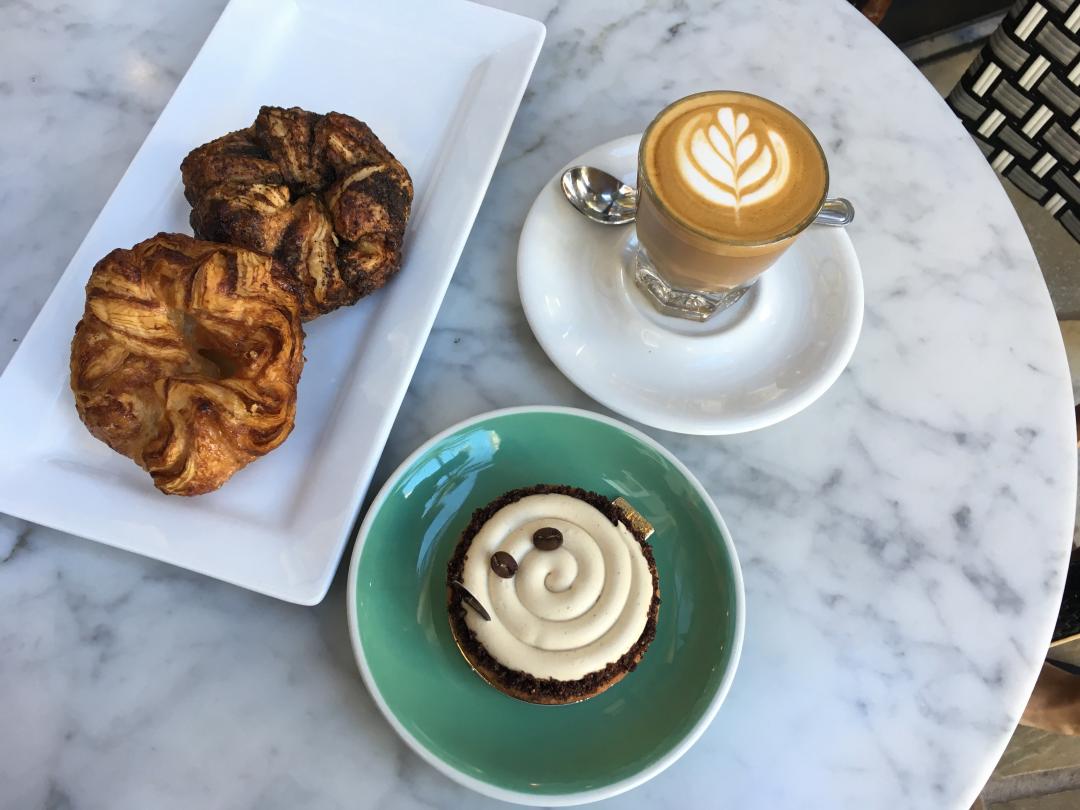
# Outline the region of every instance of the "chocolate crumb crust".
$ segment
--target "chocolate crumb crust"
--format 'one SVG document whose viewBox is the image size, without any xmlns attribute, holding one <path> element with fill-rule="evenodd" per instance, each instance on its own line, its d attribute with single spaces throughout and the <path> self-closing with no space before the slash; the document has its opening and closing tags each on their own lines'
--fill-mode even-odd
<svg viewBox="0 0 1080 810">
<path fill-rule="evenodd" d="M 506 694 L 532 703 L 559 704 L 576 702 L 599 694 L 634 670 L 655 637 L 660 595 L 657 569 L 650 545 L 610 499 L 583 489 L 561 485 L 539 484 L 509 491 L 474 512 L 448 564 L 447 584 L 449 619 L 452 632 L 462 652 L 473 667 L 487 680 Z M 644 631 L 633 646 L 616 661 L 575 681 L 536 678 L 528 673 L 508 668 L 493 658 L 472 632 L 465 619 L 467 608 L 463 603 L 461 590 L 449 583 L 463 580 L 465 558 L 473 538 L 500 508 L 535 494 L 562 494 L 584 501 L 602 513 L 614 524 L 621 522 L 640 544 L 652 577 L 653 594 Z"/>
</svg>

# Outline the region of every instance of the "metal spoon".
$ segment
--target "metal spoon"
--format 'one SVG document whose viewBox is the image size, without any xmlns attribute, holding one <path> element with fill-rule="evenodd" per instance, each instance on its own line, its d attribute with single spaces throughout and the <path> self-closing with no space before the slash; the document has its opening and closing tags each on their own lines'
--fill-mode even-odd
<svg viewBox="0 0 1080 810">
<path fill-rule="evenodd" d="M 635 220 L 638 197 L 638 190 L 621 182 L 614 176 L 598 168 L 587 166 L 577 166 L 566 170 L 562 176 L 561 185 L 566 198 L 578 211 L 592 221 L 606 225 L 618 225 L 629 224 Z M 815 219 L 815 224 L 843 227 L 854 220 L 854 205 L 846 198 L 832 198 L 825 201 Z"/>
</svg>

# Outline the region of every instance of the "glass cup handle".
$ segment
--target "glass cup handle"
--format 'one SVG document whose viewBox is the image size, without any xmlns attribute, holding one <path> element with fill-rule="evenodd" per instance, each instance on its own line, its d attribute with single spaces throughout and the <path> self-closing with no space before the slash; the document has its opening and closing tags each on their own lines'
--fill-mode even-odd
<svg viewBox="0 0 1080 810">
<path fill-rule="evenodd" d="M 853 221 L 855 214 L 854 205 L 846 198 L 839 197 L 826 199 L 814 220 L 814 224 L 832 226 L 845 226 Z"/>
</svg>

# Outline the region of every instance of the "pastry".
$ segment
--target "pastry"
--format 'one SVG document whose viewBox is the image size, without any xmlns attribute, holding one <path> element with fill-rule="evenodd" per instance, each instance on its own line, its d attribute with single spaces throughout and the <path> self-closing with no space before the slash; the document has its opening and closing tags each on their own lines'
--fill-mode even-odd
<svg viewBox="0 0 1080 810">
<path fill-rule="evenodd" d="M 402 244 L 413 195 L 412 181 L 406 169 L 363 122 L 338 112 L 321 115 L 300 109 L 263 106 L 252 126 L 219 138 L 193 150 L 181 164 L 185 194 L 192 207 L 190 219 L 196 237 L 243 246 L 273 256 L 279 281 L 297 292 L 304 321 L 354 302 L 382 286 L 400 268 Z"/>
<path fill-rule="evenodd" d="M 595 493 L 560 485 L 538 485 L 508 492 L 474 513 L 448 565 L 448 608 L 452 634 L 470 665 L 489 683 L 510 696 L 538 704 L 566 704 L 590 698 L 613 686 L 636 667 L 655 635 L 659 601 L 659 583 L 654 559 L 646 537 L 652 528 L 622 498 L 614 502 Z"/>
<path fill-rule="evenodd" d="M 85 312 L 75 331 L 70 358 L 71 384 L 80 418 L 93 435 L 147 470 L 160 492 L 194 496 L 216 489 L 239 469 L 283 443 L 293 427 L 298 383 L 303 363 L 303 334 L 297 297 L 274 282 L 271 258 L 245 249 L 195 240 L 185 235 L 160 233 L 128 250 L 116 249 L 96 264 L 87 283 Z"/>
</svg>

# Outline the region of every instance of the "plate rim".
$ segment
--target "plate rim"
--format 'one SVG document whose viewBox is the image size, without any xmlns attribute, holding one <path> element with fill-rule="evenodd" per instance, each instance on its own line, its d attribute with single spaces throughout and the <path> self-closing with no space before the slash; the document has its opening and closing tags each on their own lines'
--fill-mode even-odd
<svg viewBox="0 0 1080 810">
<path fill-rule="evenodd" d="M 454 781 L 479 793 L 496 799 L 532 806 L 563 806 L 589 803 L 616 796 L 641 785 L 658 775 L 680 759 L 708 729 L 730 691 L 741 657 L 744 642 L 746 610 L 745 587 L 741 564 L 731 533 L 712 497 L 691 470 L 673 453 L 655 439 L 636 428 L 612 417 L 580 408 L 551 405 L 526 405 L 491 410 L 460 420 L 425 441 L 402 461 L 387 478 L 368 508 L 356 536 L 348 570 L 345 603 L 351 647 L 364 684 L 383 716 L 408 747 L 430 765 Z M 448 437 L 474 424 L 491 419 L 530 413 L 543 413 L 569 415 L 617 428 L 657 452 L 672 464 L 698 494 L 721 532 L 725 548 L 732 561 L 735 625 L 732 641 L 730 662 L 708 706 L 691 729 L 669 752 L 635 774 L 603 787 L 560 794 L 531 794 L 499 787 L 458 770 L 427 749 L 400 721 L 389 707 L 375 681 L 364 653 L 355 610 L 359 563 L 372 523 L 404 472 L 429 450 Z"/>
<path fill-rule="evenodd" d="M 810 406 L 828 391 L 850 363 L 860 336 L 865 314 L 865 292 L 860 261 L 846 228 L 835 229 L 842 249 L 850 260 L 844 264 L 852 270 L 844 275 L 851 278 L 855 315 L 846 325 L 836 358 L 803 393 L 783 406 L 759 411 L 757 415 L 735 419 L 720 417 L 694 419 L 650 410 L 611 396 L 603 387 L 584 375 L 573 372 L 540 327 L 539 303 L 525 293 L 525 267 L 526 243 L 531 240 L 530 232 L 540 217 L 539 208 L 547 202 L 543 198 L 559 180 L 566 168 L 581 164 L 585 156 L 597 152 L 614 152 L 640 141 L 643 132 L 622 136 L 597 144 L 578 155 L 561 168 L 540 188 L 526 216 L 520 233 L 516 255 L 519 300 L 533 335 L 549 360 L 573 385 L 600 404 L 625 417 L 654 428 L 689 435 L 733 435 L 767 428 L 793 416 Z"/>
<path fill-rule="evenodd" d="M 211 555 L 187 555 L 172 548 L 162 549 L 144 541 L 145 527 L 58 509 L 37 492 L 46 486 L 36 473 L 26 486 L 5 487 L 19 478 L 17 470 L 40 469 L 47 464 L 45 453 L 29 450 L 0 428 L 0 449 L 8 452 L 19 467 L 0 471 L 0 512 L 85 539 L 161 562 L 284 601 L 311 607 L 325 599 L 358 521 L 358 513 L 445 296 L 490 185 L 546 36 L 546 25 L 530 17 L 461 0 L 447 5 L 433 19 L 490 20 L 501 37 L 476 51 L 477 58 L 488 61 L 512 52 L 517 69 L 497 95 L 490 89 L 480 100 L 498 112 L 490 148 L 482 161 L 484 181 L 470 201 L 472 211 L 446 254 L 449 266 L 422 321 L 416 324 L 415 344 L 404 357 L 399 376 L 373 424 L 370 454 L 347 470 L 354 482 L 347 495 L 336 501 L 342 517 L 327 525 L 313 526 L 299 540 L 311 543 L 314 534 L 330 535 L 323 554 L 298 579 L 282 564 L 269 573 L 239 568 Z M 54 310 L 60 307 L 72 285 L 81 288 L 98 256 L 87 260 L 81 256 L 133 170 L 160 135 L 159 124 L 207 54 L 222 46 L 222 32 L 242 22 L 244 14 L 257 6 L 250 0 L 230 0 L 222 10 L 85 232 L 36 313 L 20 343 L 0 375 L 0 403 L 36 381 L 26 370 L 34 365 L 37 353 L 61 332 L 74 327 L 74 321 L 57 325 Z M 296 537 L 291 527 L 283 524 L 253 527 L 227 517 L 209 516 L 206 523 L 224 536 L 246 531 L 253 539 L 276 537 L 279 544 Z M 177 542 L 181 532 L 199 527 L 183 519 L 175 520 L 171 529 L 149 518 L 142 522 L 162 531 L 163 538 Z M 258 8 L 260 13 L 287 12 L 296 2 L 282 0 Z M 356 386 L 342 386 L 338 391 L 339 403 L 356 396 Z M 152 505 L 139 500 L 140 515 L 149 515 Z M 407 4 L 422 10 L 420 1 Z M 279 545 L 274 545 L 270 553 L 279 553 Z M 63 397 L 66 382 L 58 389 Z"/>
</svg>

